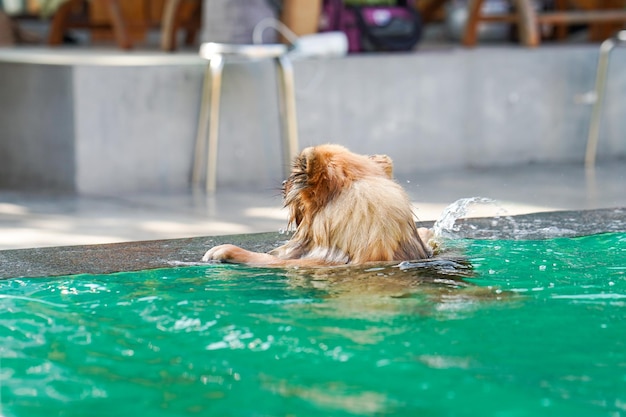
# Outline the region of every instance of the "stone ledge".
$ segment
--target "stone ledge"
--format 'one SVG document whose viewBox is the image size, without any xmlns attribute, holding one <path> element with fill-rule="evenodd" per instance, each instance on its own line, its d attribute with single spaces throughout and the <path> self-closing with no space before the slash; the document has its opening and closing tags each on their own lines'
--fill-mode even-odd
<svg viewBox="0 0 626 417">
<path fill-rule="evenodd" d="M 250 250 L 266 252 L 279 245 L 287 237 L 277 233 L 261 233 L 257 234 L 152 241 L 99 245 L 76 246 L 0 251 L 0 279 L 27 277 L 39 277 L 81 274 L 99 274 L 190 265 L 198 264 L 204 252 L 213 246 L 225 243 L 232 243 Z M 626 232 L 626 207 L 620 208 L 579 211 L 566 211 L 530 214 L 510 217 L 516 224 L 515 230 L 511 229 L 509 220 L 501 218 L 480 218 L 460 221 L 465 238 L 496 238 L 511 239 L 517 236 L 527 239 L 553 238 L 561 236 L 568 237 L 608 232 Z M 420 225 L 431 227 L 433 223 L 425 223 Z"/>
</svg>

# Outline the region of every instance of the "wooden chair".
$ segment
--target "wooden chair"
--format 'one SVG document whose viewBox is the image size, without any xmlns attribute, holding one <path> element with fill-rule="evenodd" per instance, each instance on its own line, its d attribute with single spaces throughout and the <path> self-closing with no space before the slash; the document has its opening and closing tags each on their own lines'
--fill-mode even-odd
<svg viewBox="0 0 626 417">
<path fill-rule="evenodd" d="M 418 0 L 416 6 L 420 13 L 424 23 L 428 23 L 434 20 L 438 14 L 443 7 L 449 0 Z"/>
<path fill-rule="evenodd" d="M 120 0 L 99 0 L 105 2 L 109 15 L 111 24 L 97 24 L 91 21 L 89 11 L 90 6 L 88 0 L 69 0 L 60 6 L 53 16 L 48 37 L 48 45 L 57 45 L 62 44 L 64 36 L 68 28 L 82 28 L 86 29 L 107 28 L 112 28 L 117 43 L 120 48 L 126 50 L 132 48 L 132 42 L 126 27 L 126 23 L 121 12 L 120 4 Z"/>
<path fill-rule="evenodd" d="M 174 51 L 177 46 L 177 33 L 179 29 L 186 29 L 185 44 L 189 46 L 193 44 L 196 40 L 202 24 L 202 0 L 167 0 L 164 7 L 162 20 L 161 35 L 161 49 L 165 51 Z"/>
<path fill-rule="evenodd" d="M 62 4 L 53 16 L 48 41 L 48 45 L 60 45 L 66 32 L 69 28 L 78 28 L 92 30 L 108 30 L 112 32 L 118 46 L 122 49 L 127 50 L 133 48 L 133 36 L 137 32 L 144 33 L 148 28 L 161 27 L 161 48 L 166 51 L 173 51 L 177 48 L 176 37 L 178 30 L 183 29 L 187 30 L 185 42 L 188 46 L 194 43 L 201 28 L 202 0 L 136 0 L 140 16 L 133 16 L 132 22 L 124 15 L 121 4 L 122 0 L 69 0 Z M 94 21 L 91 8 L 95 6 L 104 7 L 106 14 L 105 18 Z"/>
<path fill-rule="evenodd" d="M 567 0 L 556 0 L 557 10 L 553 11 L 539 12 L 535 10 L 532 0 L 510 0 L 514 7 L 514 13 L 499 15 L 485 15 L 481 13 L 484 0 L 469 0 L 468 7 L 468 18 L 462 42 L 466 47 L 476 46 L 478 39 L 478 25 L 482 22 L 504 22 L 516 24 L 519 32 L 520 41 L 524 46 L 535 47 L 541 43 L 540 29 L 541 25 L 548 24 L 558 27 L 576 24 L 595 24 L 626 23 L 626 8 L 599 8 L 603 1 L 597 1 L 598 7 L 594 9 L 580 10 L 566 10 Z"/>
</svg>

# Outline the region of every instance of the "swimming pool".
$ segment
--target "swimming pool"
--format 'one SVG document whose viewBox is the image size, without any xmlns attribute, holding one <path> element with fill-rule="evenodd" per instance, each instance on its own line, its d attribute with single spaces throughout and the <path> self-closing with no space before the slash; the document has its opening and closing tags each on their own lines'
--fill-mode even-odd
<svg viewBox="0 0 626 417">
<path fill-rule="evenodd" d="M 552 216 L 518 219 L 514 233 L 533 230 L 544 235 L 520 240 L 498 235 L 496 239 L 461 238 L 447 242 L 450 254 L 463 254 L 474 268 L 448 260 L 410 265 L 299 271 L 269 270 L 227 265 L 187 265 L 112 274 L 84 274 L 42 278 L 16 278 L 0 281 L 1 399 L 3 416 L 76 415 L 104 416 L 113 414 L 254 416 L 391 415 L 621 416 L 626 410 L 626 230 L 559 238 L 551 235 L 578 234 L 572 227 L 590 213 L 569 213 L 555 225 L 546 221 Z M 498 221 L 488 219 L 464 225 L 483 234 Z M 614 221 L 602 226 L 605 231 L 616 227 Z"/>
</svg>

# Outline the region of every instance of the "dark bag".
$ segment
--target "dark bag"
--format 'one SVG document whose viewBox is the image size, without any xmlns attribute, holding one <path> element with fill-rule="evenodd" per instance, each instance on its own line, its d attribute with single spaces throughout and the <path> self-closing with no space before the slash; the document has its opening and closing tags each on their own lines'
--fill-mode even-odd
<svg viewBox="0 0 626 417">
<path fill-rule="evenodd" d="M 413 49 L 421 39 L 422 23 L 419 13 L 404 0 L 398 0 L 395 6 L 348 6 L 341 0 L 325 0 L 324 4 L 322 24 L 320 30 L 325 31 L 339 30 L 344 32 L 348 38 L 349 52 L 378 51 L 407 51 Z"/>
</svg>

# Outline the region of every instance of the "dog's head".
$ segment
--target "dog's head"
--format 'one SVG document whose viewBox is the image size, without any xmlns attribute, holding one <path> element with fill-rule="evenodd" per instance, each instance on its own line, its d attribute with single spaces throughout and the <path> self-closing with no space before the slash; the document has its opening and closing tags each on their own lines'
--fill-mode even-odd
<svg viewBox="0 0 626 417">
<path fill-rule="evenodd" d="M 314 217 L 317 212 L 356 180 L 368 176 L 381 176 L 392 179 L 393 171 L 393 162 L 387 155 L 379 155 L 365 156 L 352 153 L 344 147 L 339 145 L 328 144 L 305 148 L 293 161 L 291 173 L 288 179 L 283 182 L 284 205 L 289 209 L 290 214 L 289 223 L 298 226 L 304 220 Z"/>
</svg>

